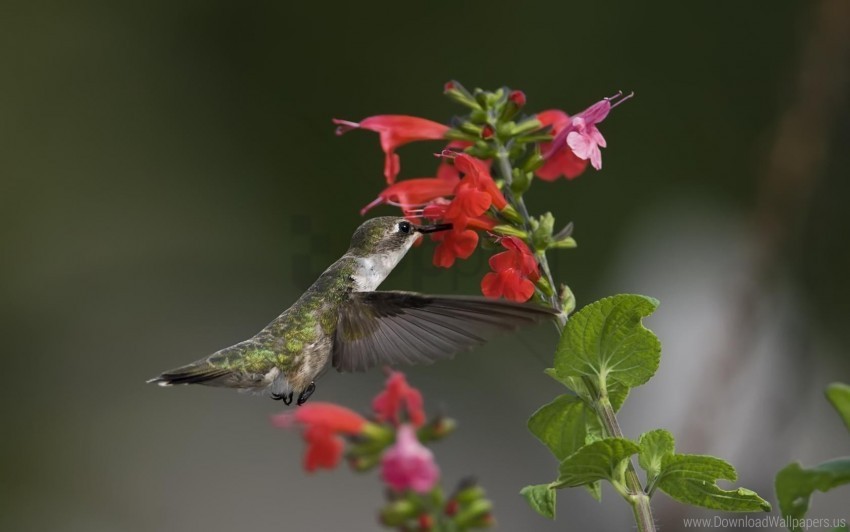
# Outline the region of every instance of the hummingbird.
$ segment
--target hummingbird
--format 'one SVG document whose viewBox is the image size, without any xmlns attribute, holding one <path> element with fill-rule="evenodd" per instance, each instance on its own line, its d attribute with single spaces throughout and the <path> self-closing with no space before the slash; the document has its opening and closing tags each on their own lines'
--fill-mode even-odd
<svg viewBox="0 0 850 532">
<path fill-rule="evenodd" d="M 419 225 L 401 217 L 378 217 L 366 221 L 356 230 L 346 253 L 319 276 L 297 301 L 254 336 L 189 364 L 166 371 L 147 382 L 161 385 L 194 384 L 242 389 L 264 393 L 289 405 L 296 396 L 298 405 L 304 404 L 316 389 L 315 382 L 330 366 L 341 372 L 360 372 L 379 365 L 424 364 L 452 357 L 455 353 L 483 343 L 495 333 L 531 324 L 556 315 L 556 310 L 534 304 L 524 304 L 473 296 L 437 296 L 401 291 L 375 291 L 421 235 L 451 229 L 451 224 Z"/>
</svg>

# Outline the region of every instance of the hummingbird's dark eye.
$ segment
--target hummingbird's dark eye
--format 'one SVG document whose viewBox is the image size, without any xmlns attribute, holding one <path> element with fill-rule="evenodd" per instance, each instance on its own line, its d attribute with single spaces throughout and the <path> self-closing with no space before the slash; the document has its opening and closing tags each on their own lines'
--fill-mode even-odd
<svg viewBox="0 0 850 532">
<path fill-rule="evenodd" d="M 404 234 L 408 234 L 412 231 L 412 227 L 413 228 L 411 223 L 406 221 L 404 221 L 399 223 L 398 228 L 399 226 L 399 231 Z"/>
</svg>

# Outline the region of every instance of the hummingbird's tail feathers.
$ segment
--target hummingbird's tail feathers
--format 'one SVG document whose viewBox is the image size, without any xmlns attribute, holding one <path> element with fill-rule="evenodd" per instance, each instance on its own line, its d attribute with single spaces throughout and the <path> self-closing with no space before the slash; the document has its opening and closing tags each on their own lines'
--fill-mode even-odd
<svg viewBox="0 0 850 532">
<path fill-rule="evenodd" d="M 167 371 L 156 377 L 147 381 L 147 383 L 155 383 L 161 386 L 169 386 L 179 384 L 212 384 L 212 382 L 228 375 L 230 370 L 211 366 L 207 364 L 199 365 L 190 365 L 184 366 Z"/>
</svg>

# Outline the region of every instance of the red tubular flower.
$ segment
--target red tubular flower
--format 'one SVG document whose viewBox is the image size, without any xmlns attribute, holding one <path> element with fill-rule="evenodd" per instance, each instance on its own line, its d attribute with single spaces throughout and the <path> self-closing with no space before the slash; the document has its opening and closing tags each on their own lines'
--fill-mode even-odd
<svg viewBox="0 0 850 532">
<path fill-rule="evenodd" d="M 516 270 L 512 269 L 499 272 L 493 272 L 486 274 L 482 280 L 481 287 L 482 293 L 487 297 L 495 298 L 504 297 L 510 300 L 520 302 L 526 302 L 534 295 L 534 284 Z"/>
<path fill-rule="evenodd" d="M 401 207 L 405 214 L 409 214 L 412 209 L 420 207 L 437 198 L 447 196 L 453 193 L 458 181 L 448 176 L 443 178 L 439 177 L 433 178 L 417 178 L 405 180 L 392 184 L 382 191 L 376 199 L 359 211 L 361 215 L 378 205 L 385 204 L 395 205 Z"/>
<path fill-rule="evenodd" d="M 287 412 L 272 417 L 272 423 L 276 426 L 286 428 L 299 424 L 305 428 L 303 436 L 308 445 L 304 461 L 304 466 L 308 473 L 320 468 L 332 469 L 337 466 L 342 455 L 344 443 L 339 435 L 353 435 L 361 433 L 367 421 L 362 416 L 351 410 L 331 403 L 313 402 L 302 406 L 293 413 Z"/>
<path fill-rule="evenodd" d="M 453 223 L 455 231 L 460 231 L 466 228 L 471 219 L 481 218 L 492 205 L 500 211 L 506 206 L 507 202 L 493 180 L 485 163 L 466 154 L 456 154 L 454 158 L 454 166 L 457 171 L 465 174 L 454 190 L 454 198 L 445 209 L 442 217 L 445 221 Z"/>
<path fill-rule="evenodd" d="M 460 181 L 460 172 L 451 164 L 443 160 L 438 167 L 435 178 L 416 178 L 403 181 L 392 184 L 382 191 L 377 198 L 360 210 L 361 216 L 378 205 L 384 204 L 395 205 L 401 208 L 406 215 L 412 215 L 414 209 L 419 208 L 437 199 L 452 195 L 457 185 Z M 445 150 L 462 149 L 472 144 L 464 141 L 452 141 L 446 146 Z"/>
<path fill-rule="evenodd" d="M 499 242 L 508 250 L 490 257 L 489 264 L 494 271 L 485 275 L 481 284 L 482 292 L 485 296 L 495 298 L 502 297 L 519 302 L 524 302 L 530 299 L 534 293 L 534 285 L 532 281 L 536 281 L 540 276 L 537 263 L 531 251 L 524 241 L 516 237 L 503 237 Z"/>
<path fill-rule="evenodd" d="M 497 272 L 512 268 L 535 281 L 540 277 L 538 266 L 535 257 L 525 242 L 518 237 L 510 236 L 500 238 L 500 243 L 507 251 L 502 252 L 492 256 L 489 261 L 491 268 Z"/>
<path fill-rule="evenodd" d="M 545 181 L 553 181 L 562 175 L 571 180 L 583 173 L 588 165 L 588 161 L 580 159 L 572 150 L 567 148 L 565 139 L 557 145 L 560 149 L 553 149 L 554 142 L 544 142 L 540 144 L 541 152 L 544 156 L 545 160 L 544 164 L 535 171 L 536 175 Z M 537 114 L 537 119 L 545 126 L 551 126 L 551 133 L 557 137 L 570 123 L 570 116 L 559 110 L 548 110 Z"/>
<path fill-rule="evenodd" d="M 434 252 L 433 261 L 434 266 L 448 268 L 452 266 L 457 258 L 465 259 L 472 255 L 478 244 L 479 236 L 474 230 L 468 229 L 454 230 L 436 233 L 432 235 L 432 239 L 439 242 Z"/>
<path fill-rule="evenodd" d="M 489 195 L 493 206 L 498 210 L 504 209 L 507 204 L 506 200 L 491 176 L 487 165 L 482 161 L 466 154 L 460 154 L 455 157 L 454 162 L 456 168 L 465 175 L 461 181 L 461 185 L 471 186 L 485 192 Z"/>
<path fill-rule="evenodd" d="M 385 163 L 384 174 L 388 184 L 394 183 L 400 170 L 400 164 L 399 157 L 394 153 L 397 148 L 413 141 L 442 139 L 450 127 L 426 119 L 405 115 L 376 115 L 365 119 L 358 123 L 333 118 L 333 123 L 337 125 L 336 135 L 341 135 L 353 129 L 364 129 L 379 132 L 381 145 L 385 155 Z"/>
<path fill-rule="evenodd" d="M 404 409 L 410 422 L 417 427 L 421 426 L 425 420 L 422 395 L 419 390 L 409 385 L 403 373 L 396 371 L 392 371 L 387 379 L 385 389 L 374 398 L 372 406 L 379 421 L 389 421 L 396 425 L 400 423 L 399 412 Z"/>
<path fill-rule="evenodd" d="M 465 229 L 468 219 L 472 218 L 476 218 L 484 214 L 489 208 L 492 203 L 490 196 L 485 192 L 477 188 L 466 183 L 461 182 L 456 189 L 454 198 L 445 210 L 444 219 L 452 223 L 457 230 Z"/>
</svg>

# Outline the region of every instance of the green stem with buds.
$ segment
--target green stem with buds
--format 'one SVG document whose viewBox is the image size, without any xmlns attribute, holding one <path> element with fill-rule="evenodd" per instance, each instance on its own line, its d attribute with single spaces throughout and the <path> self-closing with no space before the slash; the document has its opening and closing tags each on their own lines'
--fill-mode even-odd
<svg viewBox="0 0 850 532">
<path fill-rule="evenodd" d="M 519 213 L 522 218 L 524 228 L 530 239 L 531 231 L 531 219 L 522 195 L 515 195 L 511 187 L 513 180 L 513 172 L 507 148 L 499 143 L 497 150 L 496 157 L 499 167 L 500 174 L 505 183 L 503 191 L 507 200 Z M 566 316 L 563 315 L 555 284 L 548 263 L 545 251 L 535 251 L 535 256 L 546 279 L 554 292 L 548 299 L 551 307 L 559 311 L 558 320 L 559 330 L 563 328 L 566 322 Z M 530 248 L 534 249 L 533 243 L 528 241 Z"/>
<path fill-rule="evenodd" d="M 632 461 L 630 459 L 625 472 L 626 492 L 621 494 L 632 507 L 637 529 L 641 532 L 656 532 L 650 504 L 650 499 L 641 484 Z M 500 174 L 505 183 L 503 192 L 507 200 L 519 213 L 522 218 L 525 230 L 529 236 L 528 245 L 534 250 L 534 244 L 531 240 L 531 219 L 521 194 L 514 194 L 511 186 L 513 179 L 513 171 L 507 147 L 497 142 L 496 158 Z M 587 388 L 591 391 L 593 407 L 608 437 L 622 438 L 623 434 L 614 409 L 606 393 L 600 393 L 592 382 L 586 382 Z M 546 250 L 534 252 L 543 276 L 554 290 L 556 286 L 547 259 Z M 547 299 L 553 308 L 559 311 L 558 322 L 559 333 L 562 333 L 567 319 L 562 310 L 560 300 L 556 292 Z"/>
</svg>

